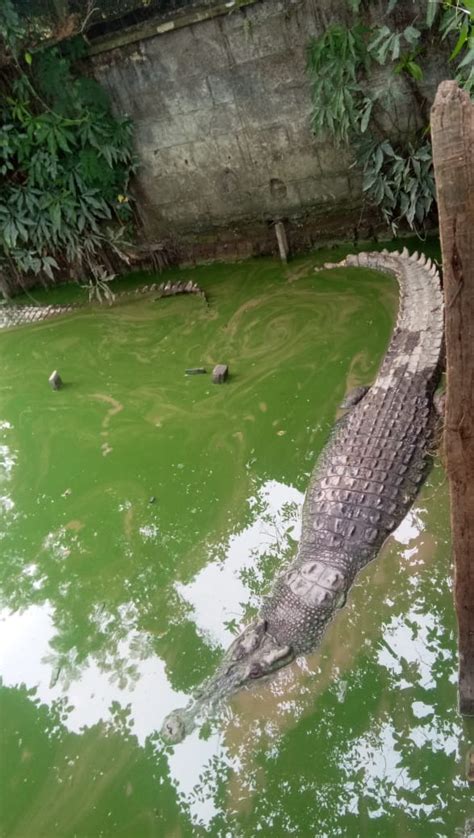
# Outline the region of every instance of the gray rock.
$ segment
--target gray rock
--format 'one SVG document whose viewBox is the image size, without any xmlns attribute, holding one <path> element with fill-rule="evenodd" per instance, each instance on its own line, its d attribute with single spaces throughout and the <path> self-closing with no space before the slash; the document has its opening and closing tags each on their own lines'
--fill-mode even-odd
<svg viewBox="0 0 474 838">
<path fill-rule="evenodd" d="M 227 365 L 223 364 L 219 364 L 214 367 L 213 371 L 212 376 L 213 383 L 219 384 L 223 383 L 227 380 L 229 371 Z"/>
<path fill-rule="evenodd" d="M 48 380 L 50 385 L 53 390 L 59 390 L 62 386 L 63 382 L 57 370 L 53 371 Z"/>
</svg>

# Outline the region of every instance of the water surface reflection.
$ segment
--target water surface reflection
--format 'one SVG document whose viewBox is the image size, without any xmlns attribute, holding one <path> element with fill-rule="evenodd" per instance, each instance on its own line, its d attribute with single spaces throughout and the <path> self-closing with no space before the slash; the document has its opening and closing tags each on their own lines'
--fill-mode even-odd
<svg viewBox="0 0 474 838">
<path fill-rule="evenodd" d="M 395 293 L 388 279 L 372 273 L 313 273 L 313 260 L 303 260 L 287 270 L 264 259 L 253 265 L 207 267 L 190 274 L 210 293 L 211 311 L 194 300 L 176 298 L 155 306 L 145 302 L 2 335 L 3 369 L 0 390 L 1 687 L 3 740 L 2 783 L 8 795 L 2 816 L 4 834 L 17 838 L 117 836 L 258 835 L 453 835 L 472 814 L 463 765 L 470 731 L 456 713 L 454 616 L 451 601 L 446 489 L 439 469 L 378 560 L 364 570 L 317 652 L 234 698 L 214 719 L 174 749 L 163 745 L 156 732 L 170 709 L 186 703 L 193 689 L 210 674 L 240 624 L 253 614 L 278 569 L 294 555 L 299 535 L 301 504 L 309 472 L 332 427 L 340 399 L 348 387 L 371 381 L 393 323 Z M 228 387 L 213 387 L 205 376 L 184 377 L 185 368 L 227 359 L 234 376 Z M 72 385 L 52 395 L 45 374 L 58 365 Z"/>
</svg>

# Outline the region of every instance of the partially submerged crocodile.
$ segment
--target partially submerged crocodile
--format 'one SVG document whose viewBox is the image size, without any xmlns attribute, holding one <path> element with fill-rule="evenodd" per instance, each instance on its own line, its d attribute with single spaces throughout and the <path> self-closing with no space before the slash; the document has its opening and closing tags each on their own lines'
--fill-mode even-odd
<svg viewBox="0 0 474 838">
<path fill-rule="evenodd" d="M 78 311 L 86 307 L 86 304 L 53 305 L 44 306 L 24 305 L 6 305 L 0 307 L 0 329 L 40 322 L 58 316 Z M 205 292 L 190 279 L 188 282 L 181 281 L 173 283 L 169 282 L 158 285 L 158 283 L 143 285 L 131 291 L 125 291 L 114 294 L 111 301 L 104 299 L 98 304 L 107 305 L 118 302 L 123 302 L 127 299 L 135 299 L 140 296 L 148 294 L 157 294 L 157 298 L 187 294 L 195 294 L 206 300 Z"/>
<path fill-rule="evenodd" d="M 347 413 L 338 424 L 313 473 L 305 498 L 301 539 L 295 560 L 276 579 L 271 593 L 264 601 L 257 620 L 245 628 L 226 652 L 219 667 L 186 708 L 174 711 L 165 719 L 161 734 L 170 742 L 180 741 L 197 726 L 218 702 L 255 680 L 271 674 L 317 647 L 329 622 L 344 601 L 357 573 L 376 556 L 388 535 L 398 526 L 415 498 L 426 470 L 427 457 L 435 426 L 434 392 L 437 381 L 443 337 L 443 304 L 438 272 L 430 260 L 403 252 L 364 253 L 347 257 L 339 266 L 369 267 L 395 275 L 400 286 L 400 302 L 397 323 L 377 378 L 367 393 L 362 387 L 356 399 L 349 400 Z"/>
</svg>

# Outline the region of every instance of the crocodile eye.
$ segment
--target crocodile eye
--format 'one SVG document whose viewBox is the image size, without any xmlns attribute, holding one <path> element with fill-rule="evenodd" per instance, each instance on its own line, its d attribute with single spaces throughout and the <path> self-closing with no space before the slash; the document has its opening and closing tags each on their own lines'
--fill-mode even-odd
<svg viewBox="0 0 474 838">
<path fill-rule="evenodd" d="M 263 673 L 263 671 L 261 665 L 257 663 L 254 663 L 250 668 L 249 673 L 249 677 L 252 678 L 256 678 L 260 677 Z"/>
</svg>

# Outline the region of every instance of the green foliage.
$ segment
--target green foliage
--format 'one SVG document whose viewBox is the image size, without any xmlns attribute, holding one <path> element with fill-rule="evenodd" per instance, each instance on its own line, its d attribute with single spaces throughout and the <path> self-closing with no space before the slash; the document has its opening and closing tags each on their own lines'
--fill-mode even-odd
<svg viewBox="0 0 474 838">
<path fill-rule="evenodd" d="M 456 62 L 456 78 L 462 87 L 468 91 L 470 95 L 474 95 L 474 0 L 467 0 L 461 3 L 453 0 L 453 2 L 444 2 L 444 13 L 440 25 L 440 30 L 444 39 L 456 36 L 456 40 L 450 57 L 451 61 Z"/>
<path fill-rule="evenodd" d="M 404 75 L 412 91 L 417 105 L 425 108 L 428 121 L 426 101 L 418 86 L 423 79 L 424 32 L 429 32 L 437 24 L 442 38 L 454 38 L 451 60 L 455 65 L 456 77 L 464 88 L 474 94 L 474 0 L 428 1 L 424 23 L 418 14 L 416 23 L 397 30 L 387 23 L 374 27 L 364 27 L 359 18 L 361 0 L 348 0 L 349 7 L 356 18 L 355 26 L 332 25 L 320 36 L 311 40 L 308 51 L 308 69 L 312 93 L 311 125 L 315 134 L 328 133 L 339 143 L 349 144 L 355 152 L 355 163 L 363 172 L 363 191 L 368 201 L 379 208 L 385 220 L 395 231 L 402 220 L 413 229 L 422 229 L 434 205 L 435 195 L 431 148 L 427 128 L 401 133 L 394 142 L 388 142 L 381 114 L 390 110 L 390 83 L 376 93 L 370 92 L 368 71 L 375 63 L 390 68 L 394 77 Z M 388 0 L 386 17 L 395 9 L 397 0 Z"/>
<path fill-rule="evenodd" d="M 432 207 L 435 197 L 435 187 L 433 174 L 431 146 L 427 139 L 416 148 L 408 143 L 406 150 L 397 152 L 388 140 L 382 142 L 372 141 L 360 146 L 357 161 L 364 171 L 363 190 L 373 203 L 379 207 L 386 222 L 395 233 L 399 222 L 403 217 L 413 229 L 417 225 L 422 226 Z"/>
<path fill-rule="evenodd" d="M 134 167 L 131 145 L 131 126 L 128 120 L 113 117 L 103 91 L 95 81 L 75 76 L 72 61 L 78 55 L 75 43 L 68 54 L 52 48 L 22 54 L 22 33 L 8 0 L 0 10 L 0 21 L 7 49 L 12 57 L 13 73 L 0 106 L 0 269 L 20 275 L 31 273 L 51 279 L 59 268 L 103 280 L 104 264 L 109 265 L 109 255 L 120 253 L 118 238 L 131 218 L 130 204 L 127 196 L 128 181 Z"/>
<path fill-rule="evenodd" d="M 419 30 L 412 26 L 408 26 L 401 32 L 394 32 L 386 25 L 373 29 L 367 48 L 369 52 L 379 64 L 384 65 L 388 60 L 395 61 L 400 58 L 402 45 L 405 44 L 411 47 L 417 44 L 421 34 Z"/>
<path fill-rule="evenodd" d="M 436 19 L 439 9 L 439 0 L 428 0 L 427 4 L 426 15 L 426 27 L 430 30 Z"/>
<path fill-rule="evenodd" d="M 356 130 L 362 119 L 361 112 L 367 105 L 363 91 L 358 79 L 361 68 L 367 68 L 369 59 L 365 41 L 365 29 L 357 25 L 351 30 L 338 24 L 330 26 L 320 37 L 311 39 L 308 54 L 308 64 L 314 105 L 311 118 L 313 131 L 319 133 L 327 129 L 341 142 L 347 142 L 352 131 Z"/>
</svg>

